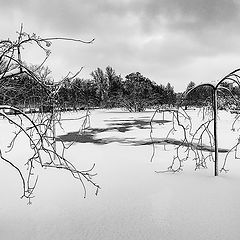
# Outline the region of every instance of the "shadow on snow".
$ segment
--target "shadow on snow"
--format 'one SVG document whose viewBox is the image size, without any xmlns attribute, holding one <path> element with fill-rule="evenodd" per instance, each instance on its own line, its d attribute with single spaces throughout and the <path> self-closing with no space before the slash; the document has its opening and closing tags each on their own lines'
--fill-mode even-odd
<svg viewBox="0 0 240 240">
<path fill-rule="evenodd" d="M 150 123 L 149 118 L 142 117 L 141 119 L 117 119 L 107 120 L 103 121 L 106 122 L 108 126 L 105 128 L 90 128 L 86 130 L 83 132 L 70 132 L 65 135 L 62 135 L 58 136 L 56 140 L 59 141 L 70 142 L 85 143 L 104 144 L 108 144 L 114 142 L 122 143 L 127 144 L 131 144 L 143 145 L 141 144 L 137 144 L 138 140 L 133 140 L 136 138 L 114 138 L 110 137 L 104 138 L 97 138 L 97 134 L 102 133 L 108 132 L 112 132 L 117 131 L 115 132 L 123 133 L 131 131 L 135 128 L 140 129 L 150 129 Z M 154 120 L 153 122 L 157 124 L 162 124 L 170 122 L 171 121 L 163 120 Z"/>
<path fill-rule="evenodd" d="M 210 152 L 214 152 L 214 149 L 212 147 L 205 145 L 199 145 L 192 143 L 183 142 L 179 140 L 173 139 L 167 138 L 169 139 L 163 138 L 153 139 L 149 138 L 145 140 L 138 140 L 134 138 L 113 138 L 115 137 L 97 138 L 97 134 L 101 133 L 110 132 L 116 131 L 120 133 L 124 133 L 130 131 L 131 131 L 135 128 L 140 129 L 150 129 L 150 125 L 149 118 L 143 117 L 138 117 L 142 119 L 116 119 L 106 120 L 103 122 L 107 122 L 108 127 L 104 128 L 90 128 L 81 133 L 77 131 L 75 132 L 70 132 L 65 135 L 61 135 L 57 137 L 57 141 L 71 142 L 84 143 L 91 143 L 96 144 L 103 145 L 111 143 L 120 143 L 135 146 L 150 145 L 154 144 L 161 145 L 181 145 L 184 147 L 192 147 L 201 150 Z M 166 120 L 154 120 L 153 123 L 162 124 L 170 122 Z M 223 149 L 219 148 L 219 152 L 228 152 L 228 149 Z"/>
</svg>

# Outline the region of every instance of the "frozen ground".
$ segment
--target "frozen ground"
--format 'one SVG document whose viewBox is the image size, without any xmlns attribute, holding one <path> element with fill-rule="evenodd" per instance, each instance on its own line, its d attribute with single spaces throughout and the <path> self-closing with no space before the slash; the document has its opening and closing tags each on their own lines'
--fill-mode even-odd
<svg viewBox="0 0 240 240">
<path fill-rule="evenodd" d="M 126 112 L 96 110 L 92 112 L 91 121 L 91 127 L 95 129 L 88 138 L 78 139 L 78 143 L 74 144 L 67 154 L 74 162 L 78 162 L 83 168 L 91 166 L 91 163 L 96 163 L 96 170 L 98 174 L 95 180 L 102 186 L 98 196 L 94 196 L 94 190 L 89 186 L 87 198 L 83 200 L 83 192 L 79 183 L 72 178 L 70 174 L 60 170 L 39 170 L 40 177 L 32 206 L 27 205 L 25 200 L 21 200 L 21 186 L 16 172 L 4 163 L 0 161 L 0 240 L 25 240 L 32 239 L 36 240 L 65 239 L 80 240 L 157 239 L 169 240 L 180 239 L 227 239 L 231 240 L 240 239 L 240 160 L 234 160 L 231 155 L 228 165 L 230 172 L 213 178 L 213 167 L 211 162 L 208 169 L 195 171 L 191 161 L 186 163 L 185 170 L 178 174 L 155 174 L 155 170 L 164 170 L 168 165 L 174 153 L 171 146 L 167 147 L 167 151 L 163 151 L 162 146 L 157 146 L 154 160 L 151 164 L 152 145 L 140 145 L 141 141 L 148 141 L 150 129 L 144 122 L 149 120 L 153 113 L 149 112 L 141 113 L 124 113 Z M 219 132 L 220 146 L 229 147 L 236 139 L 236 134 L 229 131 L 232 115 L 221 111 L 220 116 Z M 64 121 L 65 132 L 58 129 L 59 136 L 78 131 L 79 121 Z M 0 120 L 1 133 L 0 142 L 2 149 L 6 141 L 8 129 L 7 124 Z M 25 153 L 24 142 L 19 143 L 15 157 L 21 161 Z M 154 135 L 163 137 L 167 122 L 164 127 L 155 125 Z M 128 126 L 129 121 L 121 121 L 126 128 L 118 128 L 119 119 L 124 120 L 132 120 L 133 127 Z M 74 114 L 66 113 L 64 118 L 72 118 Z M 189 114 L 196 117 L 196 111 Z"/>
</svg>

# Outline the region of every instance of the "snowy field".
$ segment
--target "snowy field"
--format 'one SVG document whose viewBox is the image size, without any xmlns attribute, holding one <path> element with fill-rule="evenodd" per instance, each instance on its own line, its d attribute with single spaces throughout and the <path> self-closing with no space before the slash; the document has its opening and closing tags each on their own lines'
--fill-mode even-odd
<svg viewBox="0 0 240 240">
<path fill-rule="evenodd" d="M 240 160 L 235 160 L 232 153 L 227 166 L 230 170 L 227 174 L 221 173 L 219 177 L 213 177 L 213 163 L 208 163 L 210 168 L 194 171 L 194 164 L 190 161 L 186 162 L 183 172 L 173 174 L 169 173 L 159 174 L 154 172 L 166 169 L 174 155 L 173 146 L 168 146 L 164 152 L 163 146 L 156 146 L 156 152 L 152 163 L 150 161 L 152 154 L 152 146 L 145 143 L 150 141 L 149 137 L 150 131 L 149 122 L 153 112 L 149 111 L 142 113 L 127 113 L 116 109 L 111 111 L 95 110 L 91 112 L 91 131 L 84 138 L 78 137 L 77 142 L 66 153 L 67 157 L 84 169 L 96 163 L 95 172 L 99 174 L 94 179 L 102 188 L 96 197 L 93 188 L 88 184 L 87 199 L 83 199 L 83 190 L 80 184 L 67 173 L 62 170 L 48 169 L 39 169 L 39 179 L 32 205 L 27 205 L 27 201 L 20 198 L 22 191 L 20 181 L 15 170 L 3 162 L 0 162 L 0 240 L 63 240 L 116 240 L 120 239 L 135 240 L 147 239 L 154 240 L 192 239 L 197 240 L 204 239 L 233 240 L 240 239 Z M 238 134 L 230 131 L 232 120 L 235 116 L 225 112 L 220 112 L 219 133 L 219 147 L 228 148 L 236 141 Z M 57 132 L 65 141 L 73 136 L 80 126 L 80 121 L 63 121 L 64 131 L 59 128 Z M 6 142 L 9 131 L 8 124 L 1 119 L 0 124 L 1 129 L 0 142 L 2 149 L 6 148 Z M 165 137 L 169 123 L 159 126 L 157 115 L 153 133 L 155 137 Z M 11 155 L 16 160 L 22 161 L 26 153 L 23 140 L 15 150 L 15 155 Z M 81 114 L 67 113 L 62 116 L 66 119 L 75 117 Z M 189 114 L 193 117 L 195 124 L 199 117 L 196 112 L 191 110 Z M 166 114 L 165 119 L 171 118 Z"/>
</svg>

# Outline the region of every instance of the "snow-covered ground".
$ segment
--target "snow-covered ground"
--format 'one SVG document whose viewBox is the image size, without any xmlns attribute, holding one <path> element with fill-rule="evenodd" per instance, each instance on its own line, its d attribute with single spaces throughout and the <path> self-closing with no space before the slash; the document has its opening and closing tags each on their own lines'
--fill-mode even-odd
<svg viewBox="0 0 240 240">
<path fill-rule="evenodd" d="M 154 170 L 165 170 L 174 155 L 173 146 L 167 146 L 167 151 L 164 151 L 162 146 L 156 146 L 156 153 L 151 163 L 152 145 L 140 145 L 142 141 L 149 141 L 150 129 L 148 123 L 153 113 L 149 111 L 142 113 L 128 113 L 117 110 L 106 111 L 102 110 L 93 110 L 91 116 L 91 126 L 94 130 L 88 139 L 79 139 L 66 153 L 68 158 L 77 163 L 83 168 L 91 167 L 92 162 L 97 164 L 95 170 L 98 174 L 95 178 L 96 182 L 100 184 L 101 190 L 97 196 L 93 195 L 95 189 L 88 185 L 87 199 L 83 199 L 83 191 L 80 184 L 69 174 L 62 170 L 48 169 L 39 169 L 39 179 L 32 205 L 27 205 L 25 199 L 21 200 L 21 184 L 16 172 L 4 162 L 0 162 L 0 239 L 7 240 L 32 239 L 36 240 L 65 239 L 80 240 L 155 239 L 171 240 L 178 239 L 227 239 L 231 240 L 240 239 L 240 160 L 235 160 L 231 154 L 228 164 L 230 170 L 227 174 L 223 173 L 218 177 L 213 177 L 213 166 L 211 162 L 208 169 L 194 171 L 194 164 L 190 161 L 186 162 L 184 171 L 176 174 L 156 174 Z M 236 140 L 237 134 L 230 131 L 230 123 L 234 116 L 225 112 L 220 112 L 219 135 L 220 146 L 227 148 Z M 70 132 L 77 132 L 79 125 L 79 121 L 63 121 L 65 131 L 57 129 L 58 135 L 66 135 Z M 1 133 L 0 138 L 0 146 L 4 149 L 9 129 L 6 122 L 0 120 Z M 169 123 L 160 126 L 154 123 L 154 136 L 164 137 Z M 15 157 L 21 162 L 25 153 L 24 141 L 18 144 Z M 80 114 L 72 113 L 66 113 L 63 118 L 73 118 Z M 197 113 L 193 111 L 189 113 L 197 121 Z M 166 115 L 166 119 L 171 117 Z"/>
</svg>

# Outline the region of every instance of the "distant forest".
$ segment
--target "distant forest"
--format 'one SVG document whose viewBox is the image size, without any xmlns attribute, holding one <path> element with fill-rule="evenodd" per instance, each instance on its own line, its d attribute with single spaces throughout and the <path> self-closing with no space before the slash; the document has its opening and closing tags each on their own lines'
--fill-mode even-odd
<svg viewBox="0 0 240 240">
<path fill-rule="evenodd" d="M 187 85 L 185 93 L 176 93 L 173 86 L 169 83 L 165 85 L 158 84 L 138 72 L 131 73 L 124 77 L 118 75 L 112 67 L 107 66 L 105 70 L 98 68 L 91 73 L 89 79 L 76 78 L 72 79 L 65 78 L 59 88 L 54 90 L 54 83 L 50 76 L 51 71 L 47 68 L 34 66 L 30 66 L 34 73 L 38 75 L 42 82 L 42 84 L 33 81 L 29 75 L 24 74 L 9 78 L 5 78 L 1 80 L 0 97 L 0 104 L 5 105 L 17 106 L 23 109 L 29 109 L 43 111 L 50 111 L 54 102 L 56 105 L 61 111 L 72 110 L 76 110 L 88 108 L 114 108 L 116 107 L 125 109 L 131 112 L 138 112 L 143 111 L 148 108 L 153 108 L 158 106 L 169 107 L 175 107 L 181 104 L 185 108 L 193 106 L 206 106 L 211 103 L 211 89 L 204 87 L 192 92 L 186 96 L 186 92 L 194 87 L 195 83 L 192 81 Z M 223 87 L 223 91 L 219 92 L 219 107 L 224 109 L 229 108 L 239 108 L 235 103 L 234 98 L 239 100 L 240 92 L 240 87 L 225 83 Z M 0 75 L 4 70 L 4 66 L 0 64 Z M 49 93 L 54 93 L 54 101 Z"/>
</svg>

